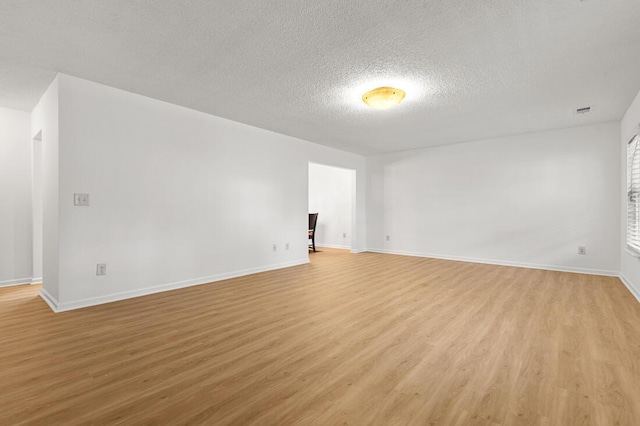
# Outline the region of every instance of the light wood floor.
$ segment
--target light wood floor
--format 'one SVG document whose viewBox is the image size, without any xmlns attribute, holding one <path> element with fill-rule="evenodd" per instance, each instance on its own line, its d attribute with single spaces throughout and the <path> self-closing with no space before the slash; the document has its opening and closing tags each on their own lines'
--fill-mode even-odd
<svg viewBox="0 0 640 426">
<path fill-rule="evenodd" d="M 603 277 L 368 253 L 355 255 L 341 250 L 326 249 L 313 255 L 311 264 L 54 315 L 38 296 L 39 285 L 0 289 L 0 424 L 319 424 L 323 425 L 366 424 L 486 425 L 509 424 L 578 425 L 640 425 L 640 305 L 617 278 Z"/>
</svg>

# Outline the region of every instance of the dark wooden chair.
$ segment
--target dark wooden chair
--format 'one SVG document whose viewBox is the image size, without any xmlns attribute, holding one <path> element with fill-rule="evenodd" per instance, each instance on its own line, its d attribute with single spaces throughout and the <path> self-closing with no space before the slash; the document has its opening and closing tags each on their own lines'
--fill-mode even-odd
<svg viewBox="0 0 640 426">
<path fill-rule="evenodd" d="M 310 249 L 311 248 L 312 248 L 314 253 L 316 251 L 315 246 L 315 233 L 317 221 L 318 213 L 309 213 L 309 220 L 308 237 L 311 241 Z"/>
</svg>

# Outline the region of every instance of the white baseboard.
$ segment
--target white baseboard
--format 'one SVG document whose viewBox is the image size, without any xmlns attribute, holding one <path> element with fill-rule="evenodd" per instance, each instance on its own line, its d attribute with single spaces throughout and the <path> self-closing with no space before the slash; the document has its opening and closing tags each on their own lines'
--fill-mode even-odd
<svg viewBox="0 0 640 426">
<path fill-rule="evenodd" d="M 48 293 L 44 287 L 42 287 L 39 294 L 40 296 L 49 306 L 55 313 L 60 312 L 58 308 L 58 300 Z"/>
<path fill-rule="evenodd" d="M 41 277 L 30 278 L 30 284 L 42 284 L 43 280 L 43 278 Z"/>
<path fill-rule="evenodd" d="M 205 284 L 267 271 L 285 268 L 309 263 L 309 258 L 262 267 L 252 268 L 226 273 L 192 279 L 122 292 L 115 293 L 68 302 L 59 302 L 54 298 L 43 288 L 40 294 L 43 299 L 47 302 L 54 312 L 61 312 L 118 301 L 187 287 Z"/>
<path fill-rule="evenodd" d="M 352 247 L 348 245 L 344 245 L 326 244 L 320 244 L 316 243 L 316 247 L 332 248 L 339 249 L 345 249 L 350 250 L 351 248 Z"/>
<path fill-rule="evenodd" d="M 355 254 L 360 253 L 366 252 L 368 250 L 364 249 L 352 249 L 350 245 L 343 245 L 323 244 L 316 244 L 316 247 L 322 247 L 340 249 L 350 250 L 350 252 Z"/>
<path fill-rule="evenodd" d="M 0 287 L 4 287 L 15 286 L 19 285 L 30 284 L 31 280 L 31 277 L 26 277 L 24 278 L 13 279 L 11 280 L 0 281 Z"/>
<path fill-rule="evenodd" d="M 636 299 L 639 303 L 640 301 L 640 293 L 631 283 L 623 274 L 619 274 L 619 278 L 622 282 Z"/>
<path fill-rule="evenodd" d="M 253 268 L 177 282 L 90 298 L 69 302 L 60 303 L 43 288 L 40 292 L 40 296 L 50 307 L 55 312 L 61 312 L 113 302 L 197 285 L 201 285 L 262 272 L 290 267 L 309 263 L 308 258 L 296 261 L 289 262 L 263 267 Z M 534 264 L 506 261 L 420 253 L 381 249 L 367 249 L 365 250 L 351 250 L 352 253 L 372 252 L 376 253 L 391 254 L 439 259 L 507 266 L 596 275 L 613 276 L 619 277 L 622 282 L 640 303 L 640 292 L 636 290 L 625 276 L 616 271 L 549 265 Z M 38 279 L 25 278 L 0 282 L 0 287 L 16 285 L 27 284 Z"/>
<path fill-rule="evenodd" d="M 489 259 L 454 256 L 425 253 L 421 253 L 382 249 L 368 249 L 369 252 L 410 256 L 440 259 L 458 261 L 506 266 L 555 271 L 588 274 L 593 275 L 612 276 L 619 277 L 619 271 L 605 270 L 566 266 L 562 266 L 538 264 Z"/>
</svg>

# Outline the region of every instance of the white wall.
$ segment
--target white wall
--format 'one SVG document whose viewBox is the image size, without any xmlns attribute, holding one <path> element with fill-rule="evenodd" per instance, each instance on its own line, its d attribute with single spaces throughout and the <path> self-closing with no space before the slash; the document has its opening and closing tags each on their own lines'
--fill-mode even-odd
<svg viewBox="0 0 640 426">
<path fill-rule="evenodd" d="M 351 248 L 351 240 L 353 189 L 354 171 L 340 168 L 311 163 L 309 167 L 309 213 L 319 213 L 316 228 L 316 245 L 344 248 Z"/>
<path fill-rule="evenodd" d="M 43 243 L 43 174 L 42 141 L 41 132 L 32 141 L 32 183 L 31 187 L 32 193 L 32 237 L 33 251 L 32 260 L 33 264 L 32 271 L 32 283 L 42 283 Z"/>
<path fill-rule="evenodd" d="M 374 250 L 505 264 L 526 265 L 551 269 L 572 270 L 617 275 L 620 262 L 619 248 L 620 194 L 618 190 L 620 171 L 620 135 L 619 122 L 588 126 L 438 147 L 368 158 L 368 247 Z M 577 255 L 577 246 L 586 246 L 587 256 Z"/>
<path fill-rule="evenodd" d="M 321 163 L 356 170 L 353 251 L 372 250 L 549 268 L 616 274 L 620 267 L 621 191 L 620 123 L 609 123 L 365 158 L 64 75 L 58 75 L 32 114 L 31 138 L 42 132 L 44 199 L 44 296 L 57 310 L 65 310 L 307 261 L 308 162 Z M 640 284 L 640 260 L 622 259 L 628 278 Z M 73 192 L 91 193 L 91 207 L 73 207 Z M 96 263 L 107 263 L 107 276 L 95 276 Z M 637 99 L 627 115 L 640 116 Z M 587 247 L 587 256 L 577 255 L 579 244 Z M 271 244 L 278 244 L 278 251 L 272 252 Z M 289 241 L 290 251 L 282 250 Z"/>
<path fill-rule="evenodd" d="M 10 285 L 30 283 L 32 274 L 31 211 L 31 147 L 29 137 L 29 113 L 4 108 L 0 108 L 0 287 Z"/>
<path fill-rule="evenodd" d="M 640 258 L 634 256 L 628 253 L 626 249 L 626 215 L 627 211 L 626 180 L 626 152 L 627 144 L 632 137 L 638 130 L 640 123 L 640 94 L 639 92 L 634 101 L 627 111 L 621 122 L 621 139 L 620 143 L 621 149 L 620 162 L 621 166 L 620 183 L 621 215 L 620 213 L 621 256 L 621 277 L 639 301 L 640 299 Z"/>
<path fill-rule="evenodd" d="M 59 195 L 59 124 L 59 81 L 56 77 L 31 113 L 31 121 L 30 144 L 36 138 L 40 138 L 41 158 L 41 174 L 42 184 L 41 188 L 35 188 L 42 190 L 42 223 L 37 223 L 38 219 L 37 213 L 32 216 L 36 223 L 35 232 L 41 225 L 42 238 L 41 242 L 42 260 L 41 267 L 43 286 L 42 294 L 49 303 L 59 297 Z M 38 275 L 37 260 L 34 264 L 34 274 Z M 33 234 L 37 249 L 38 235 Z"/>
<path fill-rule="evenodd" d="M 365 161 L 362 157 L 191 110 L 65 75 L 59 75 L 59 292 L 54 303 L 59 311 L 257 271 L 307 262 L 308 161 L 356 169 L 361 177 L 356 184 L 364 190 L 357 200 L 356 250 L 365 248 Z M 90 193 L 91 207 L 73 207 L 73 193 Z M 107 276 L 96 276 L 96 263 L 107 263 Z M 272 243 L 278 244 L 278 251 L 272 252 Z M 288 241 L 291 250 L 283 250 Z M 42 143 L 46 148 L 46 131 Z"/>
</svg>

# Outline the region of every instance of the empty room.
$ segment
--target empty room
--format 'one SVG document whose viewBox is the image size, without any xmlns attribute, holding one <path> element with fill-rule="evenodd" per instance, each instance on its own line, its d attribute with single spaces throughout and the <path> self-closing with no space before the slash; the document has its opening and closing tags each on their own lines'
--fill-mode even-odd
<svg viewBox="0 0 640 426">
<path fill-rule="evenodd" d="M 640 425 L 640 3 L 636 0 L 514 0 L 196 1 L 0 0 L 0 425 L 611 425 Z"/>
</svg>

